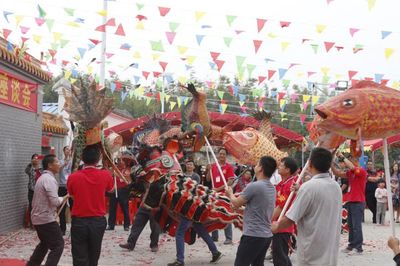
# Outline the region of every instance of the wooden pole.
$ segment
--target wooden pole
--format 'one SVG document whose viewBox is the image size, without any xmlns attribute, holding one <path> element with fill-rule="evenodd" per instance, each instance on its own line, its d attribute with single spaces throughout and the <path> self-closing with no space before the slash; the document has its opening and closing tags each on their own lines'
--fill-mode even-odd
<svg viewBox="0 0 400 266">
<path fill-rule="evenodd" d="M 391 228 L 392 236 L 395 237 L 395 227 L 393 219 L 393 208 L 392 195 L 390 187 L 390 168 L 389 164 L 388 151 L 387 138 L 383 138 L 383 146 L 384 150 L 383 154 L 384 156 L 384 160 L 385 176 L 388 195 L 389 218 L 389 220 Z"/>
</svg>

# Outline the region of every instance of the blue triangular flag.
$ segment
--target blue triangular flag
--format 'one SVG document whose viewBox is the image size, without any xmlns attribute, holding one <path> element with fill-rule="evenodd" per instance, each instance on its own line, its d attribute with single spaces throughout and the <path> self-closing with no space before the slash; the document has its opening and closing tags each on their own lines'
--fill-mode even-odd
<svg viewBox="0 0 400 266">
<path fill-rule="evenodd" d="M 239 98 L 239 99 L 241 102 L 245 101 L 246 97 L 246 95 L 240 94 L 238 94 Z"/>
<path fill-rule="evenodd" d="M 268 58 L 266 58 L 265 61 L 268 65 L 269 62 L 274 62 L 275 60 Z"/>
<path fill-rule="evenodd" d="M 123 102 L 128 94 L 128 91 L 124 92 L 123 90 L 121 93 L 121 101 Z"/>
<path fill-rule="evenodd" d="M 13 46 L 11 42 L 7 42 L 7 51 L 13 51 Z"/>
<path fill-rule="evenodd" d="M 233 93 L 235 97 L 238 95 L 239 87 L 238 85 L 233 85 Z"/>
<path fill-rule="evenodd" d="M 277 94 L 277 91 L 273 90 L 269 93 L 271 94 L 271 98 L 276 98 Z"/>
<path fill-rule="evenodd" d="M 185 64 L 185 67 L 187 71 L 193 68 L 192 67 L 192 66 Z"/>
<path fill-rule="evenodd" d="M 127 43 L 125 43 L 121 45 L 120 49 L 129 50 L 131 47 L 131 45 Z"/>
<path fill-rule="evenodd" d="M 174 81 L 172 75 L 171 74 L 167 74 L 166 73 L 165 78 L 167 82 L 168 83 L 172 83 Z"/>
<path fill-rule="evenodd" d="M 374 79 L 376 83 L 381 83 L 382 77 L 383 79 L 384 74 L 375 74 L 375 79 Z"/>
<path fill-rule="evenodd" d="M 83 58 L 87 50 L 86 48 L 77 48 L 81 58 Z"/>
<path fill-rule="evenodd" d="M 14 14 L 11 12 L 7 11 L 3 11 L 3 15 L 5 19 L 7 22 L 8 23 L 9 23 L 8 16 Z"/>
<path fill-rule="evenodd" d="M 384 39 L 392 33 L 391 31 L 381 31 L 381 38 Z"/>
<path fill-rule="evenodd" d="M 203 25 L 200 27 L 204 29 L 207 28 L 211 28 L 211 26 L 209 25 Z"/>
<path fill-rule="evenodd" d="M 76 18 L 74 22 L 80 23 L 84 23 L 85 21 L 85 19 L 81 18 Z"/>
<path fill-rule="evenodd" d="M 199 46 L 200 45 L 202 41 L 205 36 L 206 35 L 196 35 L 196 39 Z"/>
<path fill-rule="evenodd" d="M 139 82 L 140 78 L 139 76 L 134 76 L 135 85 L 136 84 Z"/>
<path fill-rule="evenodd" d="M 286 73 L 287 71 L 287 69 L 278 68 L 280 69 L 278 69 L 279 75 L 279 79 L 282 79 Z"/>
<path fill-rule="evenodd" d="M 114 92 L 116 88 L 116 84 L 113 82 L 111 82 L 111 84 L 110 88 L 112 93 L 114 93 Z"/>
<path fill-rule="evenodd" d="M 88 49 L 89 51 L 93 49 L 95 46 L 94 44 L 88 44 Z"/>
<path fill-rule="evenodd" d="M 308 89 L 312 89 L 314 83 L 309 81 L 307 83 L 307 87 Z"/>
<path fill-rule="evenodd" d="M 71 71 L 71 75 L 73 78 L 77 78 L 78 76 L 78 71 L 74 69 Z"/>
<path fill-rule="evenodd" d="M 209 62 L 210 67 L 211 69 L 215 69 L 216 64 L 212 62 Z"/>
</svg>

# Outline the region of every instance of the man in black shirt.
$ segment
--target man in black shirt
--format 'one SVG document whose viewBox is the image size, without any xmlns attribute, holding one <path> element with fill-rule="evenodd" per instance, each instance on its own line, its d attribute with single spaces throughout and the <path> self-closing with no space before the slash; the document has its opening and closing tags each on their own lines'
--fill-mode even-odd
<svg viewBox="0 0 400 266">
<path fill-rule="evenodd" d="M 373 217 L 373 223 L 376 224 L 376 210 L 377 202 L 375 196 L 375 191 L 377 188 L 377 182 L 379 181 L 379 177 L 377 177 L 376 172 L 373 168 L 373 165 L 371 161 L 368 161 L 367 166 L 367 173 L 368 173 L 366 186 L 365 191 L 366 200 L 366 204 L 368 208 L 372 213 Z"/>
</svg>

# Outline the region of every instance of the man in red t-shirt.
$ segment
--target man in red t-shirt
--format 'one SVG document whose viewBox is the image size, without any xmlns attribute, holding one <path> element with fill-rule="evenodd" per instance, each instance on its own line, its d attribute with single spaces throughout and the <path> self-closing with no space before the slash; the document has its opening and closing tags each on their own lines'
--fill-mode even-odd
<svg viewBox="0 0 400 266">
<path fill-rule="evenodd" d="M 362 221 L 365 205 L 365 190 L 367 178 L 367 172 L 363 168 L 359 167 L 357 158 L 350 157 L 346 159 L 339 151 L 336 156 L 344 162 L 349 170 L 344 172 L 339 169 L 333 164 L 331 168 L 334 175 L 348 180 L 348 192 L 342 198 L 347 201 L 349 233 L 348 246 L 344 250 L 345 253 L 349 253 L 354 249 L 358 254 L 362 254 L 363 251 L 362 246 L 363 240 L 362 225 Z"/>
<path fill-rule="evenodd" d="M 292 158 L 286 157 L 281 160 L 278 166 L 278 172 L 282 179 L 276 186 L 276 206 L 273 213 L 272 221 L 277 221 L 291 192 L 291 188 L 292 184 L 296 182 L 298 176 L 296 175 L 298 167 L 296 161 Z M 289 243 L 291 235 L 294 233 L 294 224 L 289 227 L 285 229 L 282 229 L 273 235 L 272 246 L 272 256 L 274 265 L 283 266 L 292 265 L 291 261 L 289 257 Z M 289 208 L 294 199 L 293 197 L 290 203 Z"/>
<path fill-rule="evenodd" d="M 231 186 L 233 183 L 235 175 L 233 166 L 226 162 L 227 152 L 225 148 L 221 147 L 218 151 L 217 156 L 218 162 L 220 165 L 223 173 L 222 177 L 216 164 L 217 163 L 212 164 L 207 176 L 207 181 L 212 181 L 213 190 L 219 192 L 225 190 L 223 178 L 226 180 L 228 186 Z M 224 244 L 232 244 L 232 226 L 230 223 L 224 230 L 226 239 Z M 212 237 L 215 242 L 219 241 L 218 240 L 218 230 L 212 232 Z"/>
<path fill-rule="evenodd" d="M 99 146 L 95 145 L 90 145 L 85 147 L 82 154 L 82 159 L 84 163 L 84 168 L 70 175 L 67 182 L 68 193 L 74 198 L 74 207 L 71 214 L 72 218 L 71 227 L 71 238 L 73 265 L 97 265 L 100 256 L 102 240 L 107 224 L 105 217 L 106 212 L 105 203 L 105 193 L 113 190 L 113 179 L 109 171 L 105 170 L 100 170 L 95 167 L 100 160 L 101 154 Z"/>
</svg>

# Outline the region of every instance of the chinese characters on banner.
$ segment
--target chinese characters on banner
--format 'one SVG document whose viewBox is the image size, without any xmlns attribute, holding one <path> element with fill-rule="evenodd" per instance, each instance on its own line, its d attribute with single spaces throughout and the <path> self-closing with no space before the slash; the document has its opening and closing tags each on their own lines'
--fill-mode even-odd
<svg viewBox="0 0 400 266">
<path fill-rule="evenodd" d="M 0 71 L 0 104 L 2 103 L 8 105 L 21 109 L 37 113 L 37 92 L 38 85 L 33 83 L 29 83 L 3 71 Z"/>
</svg>

